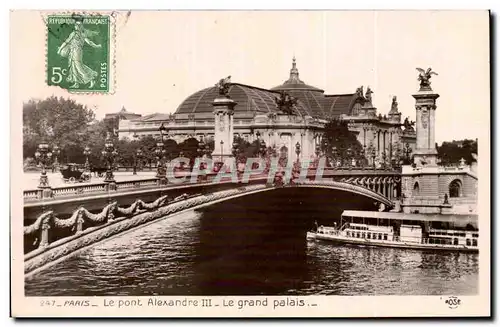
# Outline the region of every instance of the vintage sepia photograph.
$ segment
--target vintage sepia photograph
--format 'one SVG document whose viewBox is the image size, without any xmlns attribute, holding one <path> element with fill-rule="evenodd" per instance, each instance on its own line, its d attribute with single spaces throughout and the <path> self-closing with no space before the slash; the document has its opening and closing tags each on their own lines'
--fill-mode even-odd
<svg viewBox="0 0 500 327">
<path fill-rule="evenodd" d="M 70 312 L 127 315 L 146 314 L 167 307 L 178 311 L 156 313 L 171 316 L 219 315 L 276 316 L 373 316 L 375 311 L 356 307 L 354 299 L 365 300 L 382 315 L 400 315 L 389 306 L 403 296 L 420 301 L 408 314 L 489 315 L 490 275 L 490 136 L 489 11 L 462 11 L 56 11 L 11 10 L 11 153 L 13 314 L 28 316 Z"/>
</svg>

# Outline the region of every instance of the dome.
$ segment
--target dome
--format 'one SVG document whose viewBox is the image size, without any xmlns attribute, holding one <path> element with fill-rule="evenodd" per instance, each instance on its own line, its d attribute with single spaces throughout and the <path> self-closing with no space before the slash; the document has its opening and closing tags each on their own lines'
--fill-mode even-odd
<svg viewBox="0 0 500 327">
<path fill-rule="evenodd" d="M 289 79 L 282 84 L 271 89 L 273 91 L 284 91 L 288 94 L 294 97 L 304 104 L 308 108 L 311 116 L 324 118 L 327 115 L 324 110 L 325 98 L 324 91 L 316 87 L 307 84 L 300 79 L 295 57 L 293 57 L 292 63 L 292 67 L 290 70 L 290 74 Z"/>
<path fill-rule="evenodd" d="M 265 113 L 279 112 L 275 101 L 279 95 L 279 91 L 273 91 L 247 85 L 236 83 L 232 83 L 229 88 L 229 97 L 237 103 L 234 109 L 236 115 L 243 113 L 253 113 L 260 114 Z M 177 109 L 175 113 L 180 114 L 213 113 L 213 100 L 219 96 L 218 90 L 215 86 L 200 90 L 185 99 Z M 304 104 L 299 102 L 297 105 L 297 109 L 301 115 L 310 115 L 309 111 Z"/>
<path fill-rule="evenodd" d="M 308 85 L 300 80 L 295 57 L 292 62 L 289 79 L 282 84 L 271 89 L 265 89 L 253 86 L 237 83 L 230 83 L 228 94 L 230 98 L 236 102 L 236 106 L 234 108 L 235 116 L 273 113 L 274 112 L 279 112 L 276 101 L 282 91 L 297 99 L 296 109 L 301 116 L 309 116 L 317 118 L 333 118 L 338 117 L 343 114 L 350 114 L 357 96 L 353 94 L 325 95 L 323 90 L 313 86 Z M 203 89 L 193 94 L 184 100 L 176 110 L 175 114 L 206 114 L 202 116 L 213 113 L 213 100 L 219 96 L 217 87 L 213 86 L 208 88 Z"/>
<path fill-rule="evenodd" d="M 296 60 L 294 56 L 292 62 L 292 67 L 290 70 L 290 75 L 288 80 L 287 80 L 281 85 L 271 88 L 271 90 L 276 91 L 287 91 L 288 94 L 291 91 L 308 91 L 322 94 L 325 91 L 313 86 L 308 85 L 299 78 L 299 74 L 298 70 L 296 66 Z"/>
</svg>

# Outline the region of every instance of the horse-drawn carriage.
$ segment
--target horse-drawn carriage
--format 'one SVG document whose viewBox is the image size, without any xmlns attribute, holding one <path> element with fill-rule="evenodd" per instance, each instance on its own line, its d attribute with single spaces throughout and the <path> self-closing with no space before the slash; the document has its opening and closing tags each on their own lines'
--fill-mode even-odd
<svg viewBox="0 0 500 327">
<path fill-rule="evenodd" d="M 85 171 L 81 165 L 75 164 L 68 164 L 60 170 L 61 173 L 65 182 L 75 183 L 76 182 L 85 182 L 90 181 L 91 177 L 90 173 Z"/>
</svg>

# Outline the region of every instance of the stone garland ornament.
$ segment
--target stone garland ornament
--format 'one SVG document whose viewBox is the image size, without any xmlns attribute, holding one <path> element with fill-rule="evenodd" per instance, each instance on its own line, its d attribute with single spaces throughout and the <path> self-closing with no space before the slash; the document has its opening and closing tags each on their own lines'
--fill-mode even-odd
<svg viewBox="0 0 500 327">
<path fill-rule="evenodd" d="M 77 209 L 70 218 L 63 220 L 58 220 L 55 225 L 52 211 L 42 214 L 32 225 L 24 227 L 25 235 L 41 232 L 42 240 L 37 249 L 25 255 L 25 273 L 31 273 L 51 262 L 108 237 L 149 222 L 189 208 L 239 194 L 266 188 L 266 185 L 251 185 L 241 189 L 232 189 L 206 195 L 195 195 L 189 198 L 186 193 L 178 197 L 178 202 L 167 203 L 167 196 L 163 196 L 151 203 L 145 203 L 141 200 L 137 200 L 134 204 L 126 208 L 119 208 L 115 202 L 106 206 L 101 213 L 91 216 L 94 221 L 102 222 L 100 226 L 90 227 L 83 230 L 83 223 L 88 217 L 88 211 L 83 208 Z M 48 231 L 52 228 L 65 228 L 77 225 L 75 234 L 48 244 Z M 115 219 L 114 213 L 120 214 L 124 212 L 128 214 Z"/>
</svg>

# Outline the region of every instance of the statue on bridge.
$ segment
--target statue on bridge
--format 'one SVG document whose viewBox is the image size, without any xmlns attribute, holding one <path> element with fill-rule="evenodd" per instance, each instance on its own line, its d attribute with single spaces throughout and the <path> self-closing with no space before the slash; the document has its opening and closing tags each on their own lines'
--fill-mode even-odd
<svg viewBox="0 0 500 327">
<path fill-rule="evenodd" d="M 365 97 L 368 103 L 369 102 L 371 105 L 372 101 L 372 94 L 374 93 L 368 85 L 366 92 Z"/>
<path fill-rule="evenodd" d="M 364 98 L 363 86 L 361 86 L 357 88 L 356 91 L 356 95 L 360 98 Z"/>
<path fill-rule="evenodd" d="M 403 127 L 404 127 L 406 132 L 406 130 L 410 131 L 414 131 L 414 127 L 413 126 L 415 125 L 415 121 L 410 121 L 408 117 L 406 117 L 403 123 Z"/>
<path fill-rule="evenodd" d="M 425 70 L 421 68 L 416 68 L 418 72 L 419 70 L 419 75 L 418 79 L 420 82 L 420 90 L 425 90 L 430 91 L 432 90 L 430 86 L 431 82 L 430 81 L 432 75 L 438 75 L 436 72 L 432 71 L 432 68 L 428 68 L 425 72 Z"/>
<path fill-rule="evenodd" d="M 227 77 L 219 80 L 219 82 L 215 85 L 218 89 L 219 96 L 220 95 L 228 97 L 229 89 L 229 88 L 231 84 L 231 75 L 230 75 Z"/>
</svg>

